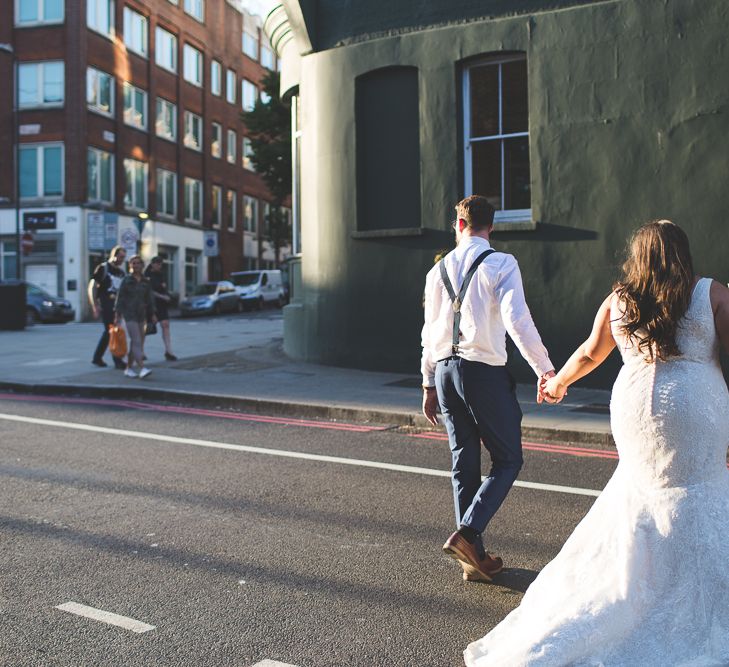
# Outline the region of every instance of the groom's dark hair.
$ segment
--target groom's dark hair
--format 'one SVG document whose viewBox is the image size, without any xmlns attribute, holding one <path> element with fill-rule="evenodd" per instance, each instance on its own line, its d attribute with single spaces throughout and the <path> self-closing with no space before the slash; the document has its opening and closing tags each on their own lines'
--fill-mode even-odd
<svg viewBox="0 0 729 667">
<path fill-rule="evenodd" d="M 456 212 L 459 219 L 463 219 L 469 227 L 477 231 L 489 228 L 493 225 L 495 211 L 486 198 L 479 195 L 472 195 L 459 202 L 456 206 Z"/>
</svg>

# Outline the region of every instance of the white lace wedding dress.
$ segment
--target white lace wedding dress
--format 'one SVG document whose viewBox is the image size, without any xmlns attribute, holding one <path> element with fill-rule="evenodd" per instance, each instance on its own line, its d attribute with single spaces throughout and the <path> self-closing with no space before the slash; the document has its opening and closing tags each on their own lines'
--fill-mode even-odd
<svg viewBox="0 0 729 667">
<path fill-rule="evenodd" d="M 718 362 L 719 347 L 709 298 L 710 278 L 698 281 L 676 339 L 683 356 L 663 362 L 648 363 L 635 347 L 630 346 L 616 325 L 621 313 L 613 307 L 613 332 L 625 363 L 612 389 L 611 424 L 620 457 L 616 471 L 598 499 L 555 558 L 542 571 L 529 588 L 520 605 L 485 637 L 469 645 L 464 655 L 467 667 L 716 667 L 729 665 L 729 473 L 726 458 L 729 435 L 729 396 Z"/>
</svg>

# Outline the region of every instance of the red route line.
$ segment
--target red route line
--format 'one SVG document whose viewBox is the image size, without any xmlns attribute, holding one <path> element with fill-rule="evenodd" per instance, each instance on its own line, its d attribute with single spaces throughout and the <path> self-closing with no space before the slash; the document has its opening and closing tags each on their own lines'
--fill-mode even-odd
<svg viewBox="0 0 729 667">
<path fill-rule="evenodd" d="M 367 426 L 345 423 L 332 423 L 310 420 L 287 418 L 281 418 L 241 413 L 232 413 L 208 409 L 190 408 L 178 406 L 163 406 L 133 401 L 110 399 L 69 398 L 48 396 L 29 396 L 0 393 L 0 400 L 11 400 L 33 402 L 77 404 L 123 407 L 132 409 L 204 416 L 255 422 L 308 427 L 351 432 L 368 432 L 384 430 L 384 427 Z"/>
<path fill-rule="evenodd" d="M 551 453 L 571 455 L 571 456 L 615 459 L 619 458 L 618 453 L 612 451 L 566 445 L 552 445 L 544 443 L 525 442 L 522 443 L 523 449 Z M 447 441 L 447 435 L 436 433 L 413 434 L 411 437 L 443 441 Z"/>
</svg>

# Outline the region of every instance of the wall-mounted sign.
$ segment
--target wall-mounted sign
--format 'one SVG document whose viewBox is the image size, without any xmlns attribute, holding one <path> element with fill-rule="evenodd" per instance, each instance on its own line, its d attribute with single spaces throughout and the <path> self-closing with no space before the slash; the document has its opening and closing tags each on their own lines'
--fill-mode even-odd
<svg viewBox="0 0 729 667">
<path fill-rule="evenodd" d="M 218 238 L 218 232 L 214 231 L 203 231 L 203 252 L 204 256 L 215 257 L 219 255 Z"/>
<path fill-rule="evenodd" d="M 89 212 L 87 216 L 87 243 L 89 251 L 107 251 L 114 247 L 117 243 L 118 235 L 118 214 L 111 212 Z"/>
<path fill-rule="evenodd" d="M 128 227 L 121 232 L 120 239 L 120 243 L 124 248 L 128 256 L 137 254 L 137 244 L 139 240 L 139 235 L 136 229 Z"/>
<path fill-rule="evenodd" d="M 29 212 L 23 213 L 23 229 L 27 231 L 45 230 L 56 229 L 56 211 L 49 211 L 47 212 Z"/>
<path fill-rule="evenodd" d="M 41 124 L 20 124 L 18 130 L 20 135 L 23 136 L 39 134 L 41 130 Z"/>
</svg>

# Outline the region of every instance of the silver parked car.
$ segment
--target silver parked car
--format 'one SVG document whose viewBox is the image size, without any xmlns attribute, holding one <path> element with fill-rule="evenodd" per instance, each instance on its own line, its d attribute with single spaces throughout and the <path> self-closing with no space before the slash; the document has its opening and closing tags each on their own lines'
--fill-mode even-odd
<svg viewBox="0 0 729 667">
<path fill-rule="evenodd" d="M 180 306 L 182 317 L 200 314 L 211 314 L 215 315 L 225 312 L 241 312 L 242 308 L 235 286 L 230 281 L 213 281 L 198 285 L 191 294 L 181 301 Z"/>
</svg>

